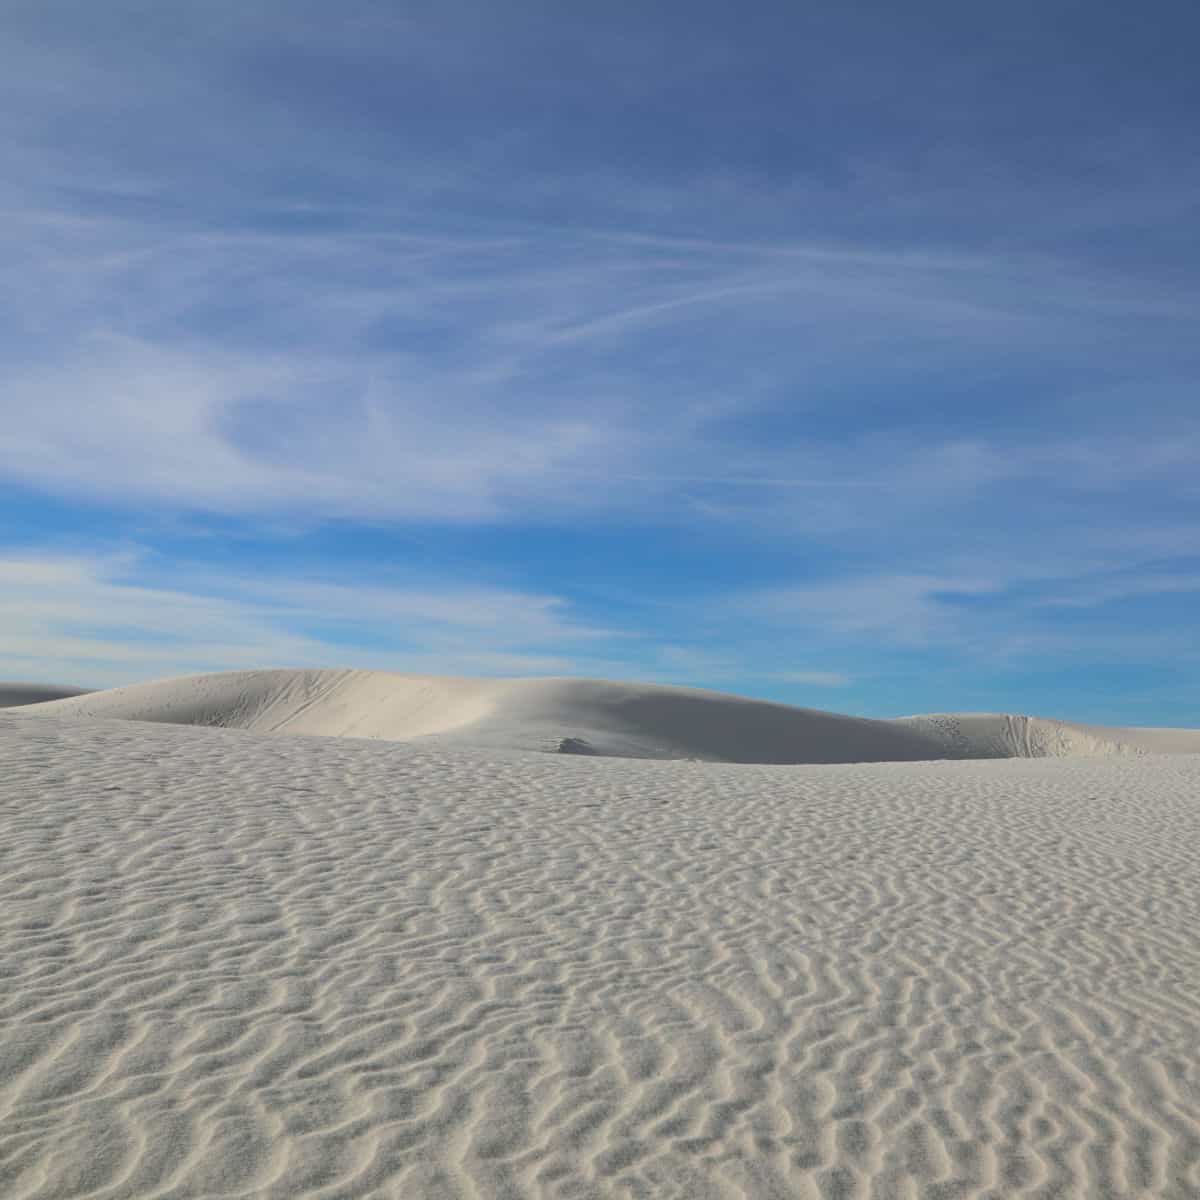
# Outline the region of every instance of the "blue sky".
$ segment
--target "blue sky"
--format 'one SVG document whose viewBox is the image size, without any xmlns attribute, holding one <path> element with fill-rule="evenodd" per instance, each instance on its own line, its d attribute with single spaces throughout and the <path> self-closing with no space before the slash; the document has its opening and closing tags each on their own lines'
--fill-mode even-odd
<svg viewBox="0 0 1200 1200">
<path fill-rule="evenodd" d="M 104 685 L 177 673 L 265 665 L 346 665 L 470 674 L 581 674 L 705 686 L 872 716 L 945 709 L 1003 709 L 1118 723 L 1200 725 L 1200 242 L 1198 11 L 1187 3 L 831 4 L 440 3 L 8 0 L 0 43 L 0 677 Z"/>
</svg>

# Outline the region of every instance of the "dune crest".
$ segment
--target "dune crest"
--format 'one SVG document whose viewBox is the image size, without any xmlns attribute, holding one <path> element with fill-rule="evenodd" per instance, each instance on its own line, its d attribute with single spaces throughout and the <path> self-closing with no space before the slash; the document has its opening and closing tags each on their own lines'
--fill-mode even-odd
<svg viewBox="0 0 1200 1200">
<path fill-rule="evenodd" d="M 1200 731 L 1117 729 L 1005 714 L 933 714 L 890 720 L 875 720 L 689 688 L 572 678 L 480 679 L 353 670 L 278 669 L 215 673 L 154 681 L 32 705 L 25 712 L 234 728 L 252 731 L 408 741 L 426 738 L 461 745 L 636 758 L 782 764 L 903 761 L 950 759 L 1124 756 L 1152 752 L 1200 752 Z"/>
</svg>

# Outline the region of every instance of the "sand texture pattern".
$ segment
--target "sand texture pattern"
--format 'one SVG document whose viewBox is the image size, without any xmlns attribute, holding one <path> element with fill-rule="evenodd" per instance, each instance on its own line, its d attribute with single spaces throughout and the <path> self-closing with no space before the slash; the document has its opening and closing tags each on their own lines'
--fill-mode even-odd
<svg viewBox="0 0 1200 1200">
<path fill-rule="evenodd" d="M 1200 765 L 1196 756 L 786 767 L 647 762 L 21 715 L 0 712 L 0 1195 L 22 1200 L 215 1197 L 572 1198 L 1161 1198 L 1200 1196 Z"/>
</svg>

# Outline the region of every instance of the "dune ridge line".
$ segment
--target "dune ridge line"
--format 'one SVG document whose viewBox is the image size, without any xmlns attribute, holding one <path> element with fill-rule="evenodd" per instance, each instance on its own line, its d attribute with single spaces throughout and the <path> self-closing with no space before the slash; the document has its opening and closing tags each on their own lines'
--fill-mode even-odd
<svg viewBox="0 0 1200 1200">
<path fill-rule="evenodd" d="M 1129 755 L 1200 752 L 1200 730 L 1109 728 L 1014 714 L 931 714 L 888 720 L 877 720 L 745 698 L 712 691 L 652 684 L 569 678 L 490 679 L 393 673 L 354 669 L 275 669 L 214 673 L 159 680 L 29 705 L 25 713 L 224 727 L 260 732 L 367 738 L 402 741 L 434 739 L 451 744 L 623 757 L 782 764 Z"/>
</svg>

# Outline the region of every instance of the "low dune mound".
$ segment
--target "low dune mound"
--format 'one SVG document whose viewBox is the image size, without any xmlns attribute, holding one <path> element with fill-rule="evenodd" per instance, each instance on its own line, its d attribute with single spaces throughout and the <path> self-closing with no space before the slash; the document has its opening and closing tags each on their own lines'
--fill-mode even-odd
<svg viewBox="0 0 1200 1200">
<path fill-rule="evenodd" d="M 423 738 L 487 747 L 644 758 L 770 763 L 921 760 L 943 756 L 941 742 L 925 732 L 898 725 L 685 688 L 576 679 L 473 679 L 348 670 L 263 670 L 201 675 L 143 683 L 46 704 L 30 712 L 237 728 L 255 731 L 404 740 Z"/>
<path fill-rule="evenodd" d="M 253 731 L 397 740 L 432 739 L 453 744 L 589 755 L 773 764 L 832 763 L 1028 757 L 1090 756 L 1200 750 L 1200 731 L 1105 729 L 1037 718 L 990 714 L 933 714 L 885 722 L 695 689 L 583 679 L 476 679 L 352 670 L 260 670 L 201 675 L 143 683 L 37 705 L 26 712 L 237 728 Z"/>
<path fill-rule="evenodd" d="M 19 707 L 43 703 L 86 694 L 86 689 L 54 685 L 0 681 L 0 708 Z"/>
<path fill-rule="evenodd" d="M 478 719 L 487 711 L 489 695 L 498 681 L 399 675 L 371 671 L 275 669 L 216 673 L 149 681 L 42 705 L 29 712 L 245 729 L 251 731 L 379 738 L 402 740 L 450 730 Z"/>
<path fill-rule="evenodd" d="M 656 685 L 576 680 L 514 680 L 505 696 L 504 715 L 498 712 L 470 732 L 487 740 L 515 744 L 516 733 L 526 745 L 551 746 L 562 752 L 631 757 L 753 763 L 833 763 L 879 761 L 918 761 L 941 756 L 939 741 L 924 732 L 881 721 L 748 699 L 710 691 Z"/>
<path fill-rule="evenodd" d="M 1101 757 L 1138 755 L 1148 753 L 1200 753 L 1200 730 L 1105 727 L 1031 716 L 987 713 L 940 713 L 900 718 L 894 723 L 942 740 L 947 757 L 970 759 L 993 758 Z"/>
</svg>

